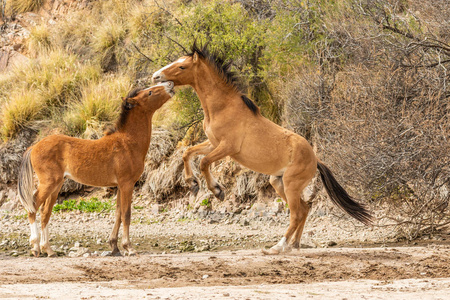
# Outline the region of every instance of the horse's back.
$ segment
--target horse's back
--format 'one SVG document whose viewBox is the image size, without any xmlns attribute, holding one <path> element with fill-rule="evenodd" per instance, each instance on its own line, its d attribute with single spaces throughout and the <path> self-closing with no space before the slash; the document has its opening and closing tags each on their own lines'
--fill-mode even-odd
<svg viewBox="0 0 450 300">
<path fill-rule="evenodd" d="M 45 176 L 47 177 L 51 176 L 60 178 L 66 176 L 76 181 L 87 185 L 100 186 L 113 186 L 117 184 L 116 174 L 117 164 L 114 159 L 114 140 L 110 138 L 103 138 L 99 140 L 87 140 L 71 137 L 64 135 L 52 135 L 43 139 L 34 146 L 32 152 L 32 163 L 35 170 L 39 177 Z"/>
</svg>

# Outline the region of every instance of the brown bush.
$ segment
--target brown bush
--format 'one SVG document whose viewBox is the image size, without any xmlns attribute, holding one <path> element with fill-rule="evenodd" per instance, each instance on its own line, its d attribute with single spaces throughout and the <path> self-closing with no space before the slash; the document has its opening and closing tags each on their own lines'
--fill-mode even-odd
<svg viewBox="0 0 450 300">
<path fill-rule="evenodd" d="M 439 20 L 440 16 L 450 15 L 450 7 L 443 5 L 439 15 L 428 1 L 422 7 L 411 6 L 405 1 L 372 1 L 367 4 L 353 7 L 365 21 L 356 26 L 350 22 L 341 22 L 329 19 L 327 35 L 334 41 L 317 50 L 317 68 L 302 68 L 297 75 L 289 77 L 286 91 L 281 92 L 279 96 L 286 99 L 284 117 L 287 124 L 316 144 L 320 158 L 326 162 L 354 193 L 359 194 L 380 209 L 380 224 L 396 225 L 404 236 L 411 238 L 444 226 L 450 223 L 449 203 L 450 199 L 450 119 L 450 94 L 448 89 L 450 54 L 448 27 L 450 22 Z M 345 64 L 337 63 L 332 53 L 338 53 Z M 413 7 L 418 10 L 419 18 L 409 11 Z"/>
</svg>

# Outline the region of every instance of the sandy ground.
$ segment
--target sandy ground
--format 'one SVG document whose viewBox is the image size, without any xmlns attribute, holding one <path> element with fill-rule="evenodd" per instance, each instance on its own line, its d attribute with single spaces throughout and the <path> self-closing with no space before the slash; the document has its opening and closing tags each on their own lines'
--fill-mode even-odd
<svg viewBox="0 0 450 300">
<path fill-rule="evenodd" d="M 399 242 L 390 228 L 368 228 L 345 219 L 313 214 L 306 225 L 301 248 L 280 256 L 263 256 L 260 248 L 272 246 L 281 238 L 288 225 L 288 216 L 284 213 L 270 217 L 259 217 L 250 211 L 216 220 L 214 215 L 203 218 L 176 211 L 156 214 L 144 209 L 133 211 L 131 233 L 132 242 L 140 255 L 132 257 L 109 257 L 100 255 L 108 250 L 107 240 L 113 225 L 114 214 L 62 213 L 52 215 L 50 230 L 52 247 L 61 255 L 57 258 L 29 257 L 29 226 L 22 213 L 0 213 L 0 299 L 289 299 L 293 298 L 310 299 L 450 299 L 450 240 L 447 232 L 411 243 Z M 88 251 L 85 257 L 76 255 L 77 247 Z"/>
<path fill-rule="evenodd" d="M 433 245 L 426 247 L 324 248 L 295 250 L 288 254 L 276 256 L 263 256 L 259 250 L 248 250 L 169 254 L 143 254 L 133 257 L 60 257 L 56 258 L 0 257 L 2 265 L 0 269 L 0 298 L 13 299 L 112 299 L 288 299 L 292 298 L 335 299 L 449 299 L 450 291 L 449 269 L 450 265 L 450 245 Z"/>
</svg>

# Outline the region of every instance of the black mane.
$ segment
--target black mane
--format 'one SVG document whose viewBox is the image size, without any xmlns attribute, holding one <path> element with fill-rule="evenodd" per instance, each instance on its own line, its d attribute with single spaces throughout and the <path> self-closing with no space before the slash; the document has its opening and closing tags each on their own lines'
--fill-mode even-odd
<svg viewBox="0 0 450 300">
<path fill-rule="evenodd" d="M 260 111 L 259 110 L 258 106 L 250 99 L 244 94 L 239 86 L 239 82 L 237 77 L 235 73 L 231 69 L 232 61 L 226 59 L 216 52 L 210 52 L 208 49 L 208 43 L 200 47 L 195 42 L 191 48 L 191 53 L 187 54 L 187 56 L 193 56 L 195 52 L 201 57 L 206 60 L 214 67 L 218 74 L 222 77 L 226 84 L 233 88 L 237 92 L 242 94 L 241 98 L 249 109 L 256 114 Z"/>
<path fill-rule="evenodd" d="M 113 134 L 123 128 L 127 121 L 129 114 L 129 113 L 133 107 L 130 104 L 127 100 L 131 98 L 137 97 L 138 93 L 143 89 L 141 88 L 135 88 L 129 92 L 125 99 L 125 100 L 122 101 L 121 110 L 118 120 L 116 122 L 115 126 L 111 126 L 105 130 L 104 134 L 107 135 Z"/>
</svg>

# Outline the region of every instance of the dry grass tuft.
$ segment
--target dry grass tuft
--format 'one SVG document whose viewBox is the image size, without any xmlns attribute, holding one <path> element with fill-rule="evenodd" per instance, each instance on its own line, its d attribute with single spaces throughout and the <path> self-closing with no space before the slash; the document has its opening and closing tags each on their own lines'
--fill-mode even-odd
<svg viewBox="0 0 450 300">
<path fill-rule="evenodd" d="M 0 117 L 1 122 L 0 133 L 4 140 L 6 140 L 14 136 L 22 129 L 28 125 L 32 121 L 37 119 L 42 116 L 42 113 L 45 105 L 45 101 L 43 97 L 37 93 L 31 93 L 27 90 L 23 90 L 12 94 L 10 100 L 3 105 Z"/>
<path fill-rule="evenodd" d="M 102 136 L 104 125 L 110 123 L 116 119 L 120 110 L 121 101 L 120 97 L 125 95 L 131 88 L 130 78 L 121 75 L 120 77 L 107 79 L 98 83 L 93 83 L 81 88 L 81 100 L 73 99 L 69 104 L 69 108 L 63 117 L 64 123 L 69 133 L 73 135 L 80 135 L 84 138 L 97 138 Z"/>
<path fill-rule="evenodd" d="M 30 34 L 27 40 L 27 48 L 30 53 L 35 57 L 39 55 L 44 55 L 50 51 L 53 47 L 52 40 L 52 34 L 46 24 L 41 24 L 30 29 Z"/>
<path fill-rule="evenodd" d="M 185 195 L 188 189 L 185 184 L 184 178 L 182 154 L 186 148 L 181 148 L 176 150 L 168 159 L 163 160 L 157 169 L 154 169 L 143 175 L 145 179 L 142 188 L 142 193 L 148 193 L 150 197 L 160 202 L 165 202 L 172 197 L 178 197 L 182 194 Z"/>
<path fill-rule="evenodd" d="M 22 13 L 34 11 L 38 10 L 43 4 L 45 0 L 11 0 L 11 4 L 10 5 L 14 12 L 18 13 Z"/>
</svg>

